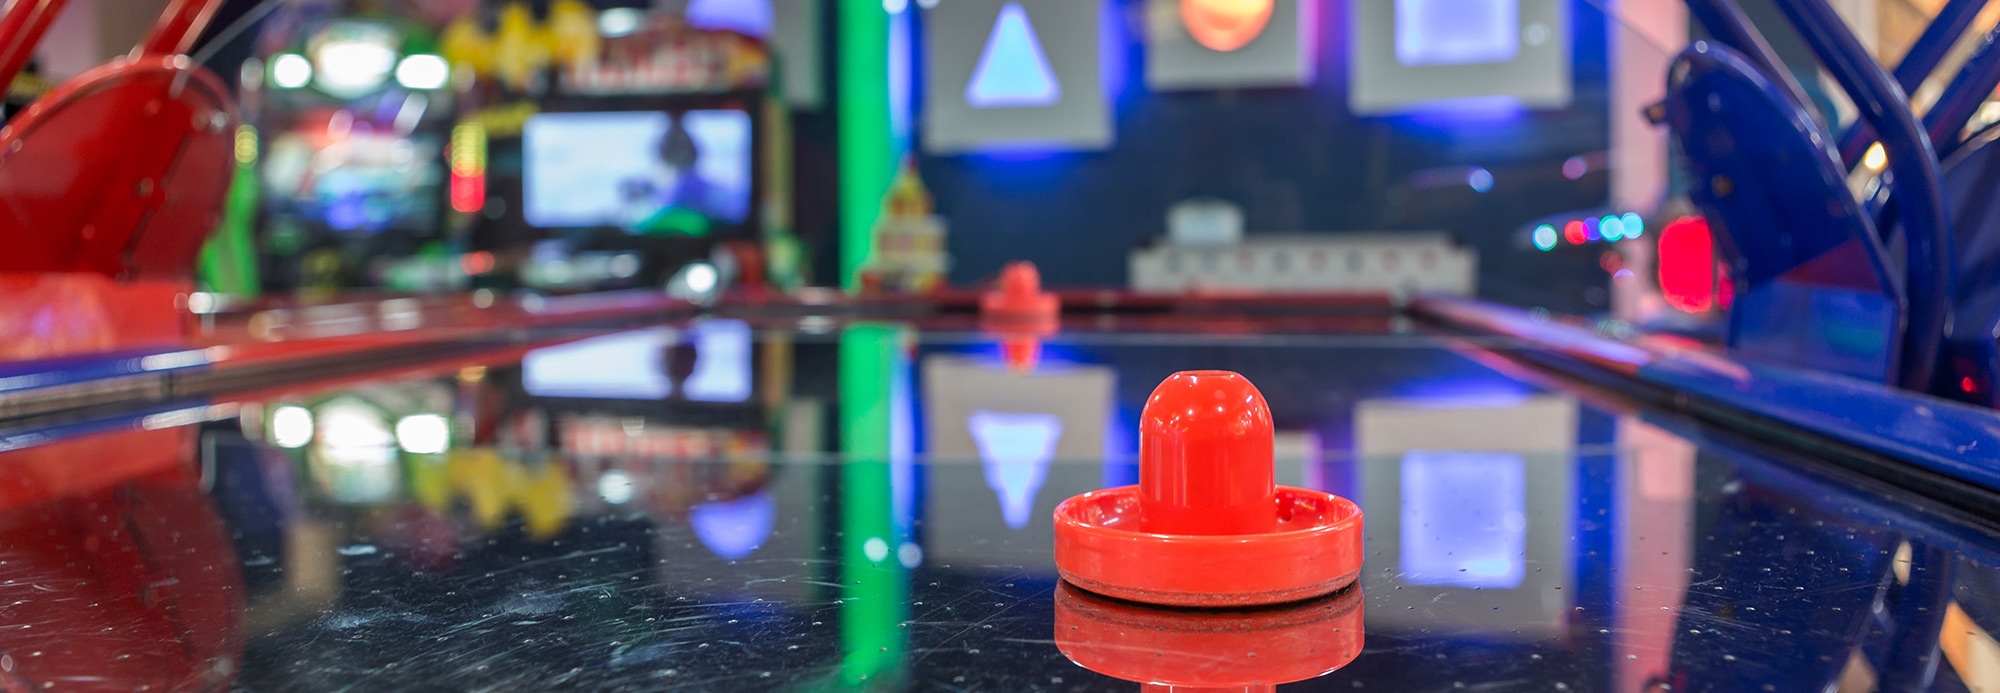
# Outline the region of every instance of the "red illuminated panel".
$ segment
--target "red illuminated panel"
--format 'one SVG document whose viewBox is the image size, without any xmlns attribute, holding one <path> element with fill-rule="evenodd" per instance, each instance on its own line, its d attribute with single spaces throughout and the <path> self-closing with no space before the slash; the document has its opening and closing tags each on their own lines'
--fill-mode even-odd
<svg viewBox="0 0 2000 693">
<path fill-rule="evenodd" d="M 1707 221 L 1698 217 L 1682 217 L 1667 225 L 1660 235 L 1658 252 L 1660 286 L 1667 303 L 1681 310 L 1696 313 L 1712 310 L 1716 302 L 1716 267 L 1711 230 Z"/>
<path fill-rule="evenodd" d="M 1180 0 L 1182 22 L 1197 43 L 1214 51 L 1229 52 L 1241 48 L 1257 38 L 1266 27 L 1272 14 L 1274 0 Z"/>
<path fill-rule="evenodd" d="M 462 175 L 454 171 L 450 178 L 450 202 L 454 211 L 465 213 L 477 212 L 482 209 L 485 198 L 485 181 L 483 175 Z"/>
<path fill-rule="evenodd" d="M 455 212 L 472 213 L 482 209 L 486 196 L 486 159 L 487 139 L 484 127 L 476 122 L 465 122 L 455 126 L 452 132 L 448 158 L 450 166 L 449 191 L 450 203 Z"/>
<path fill-rule="evenodd" d="M 1571 220 L 1564 225 L 1564 237 L 1570 244 L 1580 244 L 1585 243 L 1588 239 L 1586 235 L 1582 221 L 1578 220 Z"/>
</svg>

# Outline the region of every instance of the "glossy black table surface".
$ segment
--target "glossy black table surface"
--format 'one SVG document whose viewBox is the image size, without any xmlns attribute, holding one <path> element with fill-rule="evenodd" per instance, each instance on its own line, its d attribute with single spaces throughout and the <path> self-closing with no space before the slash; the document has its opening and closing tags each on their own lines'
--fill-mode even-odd
<svg viewBox="0 0 2000 693">
<path fill-rule="evenodd" d="M 1046 343 L 1035 371 L 1008 371 L 989 337 L 886 323 L 807 321 L 781 329 L 720 320 L 647 328 L 427 371 L 135 409 L 0 455 L 0 684 L 7 690 L 1136 690 L 1149 681 L 1193 689 L 1692 691 L 1993 690 L 1999 679 L 2000 538 L 1992 525 L 1841 467 L 1748 441 L 1515 366 L 1508 355 L 1529 345 L 1379 329 L 1223 329 L 1211 324 L 1071 332 Z M 1302 606 L 1218 613 L 1158 610 L 1099 599 L 1058 584 L 1051 555 L 1053 505 L 1076 493 L 1135 480 L 1135 421 L 1152 385 L 1183 369 L 1236 369 L 1262 388 L 1278 424 L 1278 480 L 1352 497 L 1367 513 L 1367 561 L 1358 587 Z"/>
</svg>

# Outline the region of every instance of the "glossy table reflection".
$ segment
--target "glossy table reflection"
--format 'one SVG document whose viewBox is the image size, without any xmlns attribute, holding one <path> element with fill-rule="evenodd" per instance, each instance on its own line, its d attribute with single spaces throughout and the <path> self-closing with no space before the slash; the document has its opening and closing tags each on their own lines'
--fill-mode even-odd
<svg viewBox="0 0 2000 693">
<path fill-rule="evenodd" d="M 929 332 L 894 323 L 809 324 L 807 332 L 725 321 L 660 326 L 442 373 L 406 375 L 333 391 L 282 387 L 76 427 L 0 457 L 0 680 L 8 689 L 485 690 L 1134 690 L 1151 683 L 1256 690 L 1518 690 L 1621 691 L 1990 690 L 1999 680 L 2000 537 L 1990 525 L 1837 467 L 1706 432 L 1697 425 L 1513 370 L 1505 355 L 1524 346 L 1367 329 L 1215 333 L 1156 320 L 1147 329 L 1069 332 L 1048 342 L 1036 371 L 1010 372 L 997 346 L 976 332 Z M 1068 495 L 1136 479 L 1132 433 L 1143 398 L 1166 373 L 1194 367 L 1239 370 L 1261 386 L 1278 427 L 1279 483 L 1329 490 L 1360 502 L 1369 516 L 1363 577 L 1305 619 L 1279 609 L 1232 613 L 1238 624 L 1186 626 L 1206 614 L 1158 611 L 1067 592 L 1054 575 L 1050 510 Z M 1133 665 L 1131 646 L 1144 656 L 1184 664 L 1155 671 Z"/>
</svg>

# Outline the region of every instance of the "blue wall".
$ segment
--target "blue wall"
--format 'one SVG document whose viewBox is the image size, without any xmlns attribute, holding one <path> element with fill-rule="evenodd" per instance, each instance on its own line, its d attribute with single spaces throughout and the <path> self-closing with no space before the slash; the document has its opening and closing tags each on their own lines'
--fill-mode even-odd
<svg viewBox="0 0 2000 693">
<path fill-rule="evenodd" d="M 1317 78 L 1312 87 L 1152 93 L 1144 86 L 1143 0 L 1105 0 L 1116 4 L 1113 30 L 1123 65 L 1112 67 L 1117 142 L 1109 151 L 1001 157 L 989 155 L 920 156 L 919 167 L 950 227 L 953 283 L 968 284 L 990 279 L 1010 259 L 1034 260 L 1049 283 L 1123 285 L 1128 252 L 1164 234 L 1165 210 L 1172 203 L 1197 195 L 1221 196 L 1245 207 L 1248 231 L 1447 230 L 1482 252 L 1483 283 L 1504 299 L 1508 284 L 1548 282 L 1547 269 L 1506 262 L 1524 251 L 1509 231 L 1533 217 L 1604 204 L 1609 189 L 1602 171 L 1571 181 L 1561 176 L 1561 163 L 1572 155 L 1606 149 L 1605 16 L 1588 0 L 1573 1 L 1574 101 L 1562 111 L 1359 118 L 1346 110 L 1347 0 L 1326 0 Z M 1482 165 L 1497 178 L 1492 192 L 1480 194 L 1461 184 L 1413 191 L 1408 177 L 1427 168 Z"/>
</svg>

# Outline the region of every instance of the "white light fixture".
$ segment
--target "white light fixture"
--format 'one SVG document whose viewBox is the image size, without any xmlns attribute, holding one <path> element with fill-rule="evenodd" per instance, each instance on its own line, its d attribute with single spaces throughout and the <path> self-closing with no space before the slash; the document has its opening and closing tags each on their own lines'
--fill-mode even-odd
<svg viewBox="0 0 2000 693">
<path fill-rule="evenodd" d="M 704 294 L 715 290 L 718 278 L 715 267 L 705 262 L 695 262 L 686 268 L 684 276 L 688 289 L 698 294 Z"/>
<path fill-rule="evenodd" d="M 642 262 L 637 254 L 625 253 L 614 256 L 608 263 L 608 271 L 615 278 L 628 278 L 636 275 Z"/>
<path fill-rule="evenodd" d="M 188 295 L 187 305 L 189 312 L 196 314 L 209 314 L 217 312 L 218 306 L 218 300 L 216 294 L 205 292 L 194 292 Z"/>
<path fill-rule="evenodd" d="M 605 38 L 615 38 L 629 35 L 637 31 L 643 22 L 644 13 L 641 9 L 625 7 L 605 10 L 598 15 L 598 27 L 600 35 Z"/>
<path fill-rule="evenodd" d="M 274 410 L 271 423 L 271 433 L 274 444 L 283 448 L 301 448 L 312 440 L 314 433 L 314 422 L 312 414 L 306 408 L 298 406 L 282 406 Z"/>
<path fill-rule="evenodd" d="M 287 89 L 294 89 L 303 87 L 310 82 L 313 72 L 312 64 L 303 56 L 293 53 L 285 53 L 277 56 L 271 60 L 271 81 L 275 87 Z"/>
<path fill-rule="evenodd" d="M 1863 165 L 1872 172 L 1881 172 L 1886 166 L 1886 152 L 1881 142 L 1876 142 L 1869 147 L 1864 154 Z"/>
<path fill-rule="evenodd" d="M 395 444 L 395 436 L 381 415 L 375 410 L 352 400 L 345 400 L 321 407 L 315 416 L 322 430 L 322 445 L 330 450 L 347 451 L 366 451 L 365 457 L 373 460 L 379 458 L 379 452 Z"/>
<path fill-rule="evenodd" d="M 450 67 L 442 56 L 430 54 L 413 54 L 403 57 L 395 71 L 396 80 L 403 87 L 414 90 L 427 90 L 443 88 L 448 82 L 450 77 Z"/>
<path fill-rule="evenodd" d="M 321 46 L 315 55 L 314 66 L 320 86 L 330 92 L 356 94 L 380 86 L 396 66 L 396 53 L 388 45 L 372 41 L 332 41 Z"/>
<path fill-rule="evenodd" d="M 400 447 L 407 452 L 414 454 L 439 454 L 445 452 L 449 445 L 450 435 L 448 422 L 444 416 L 437 414 L 417 414 L 404 417 L 395 426 L 395 436 Z"/>
</svg>

